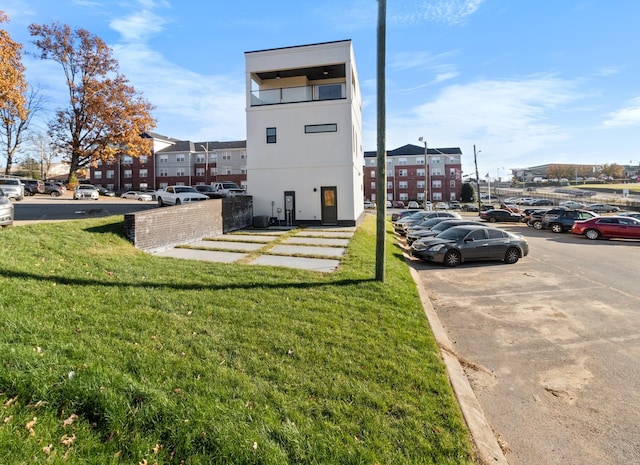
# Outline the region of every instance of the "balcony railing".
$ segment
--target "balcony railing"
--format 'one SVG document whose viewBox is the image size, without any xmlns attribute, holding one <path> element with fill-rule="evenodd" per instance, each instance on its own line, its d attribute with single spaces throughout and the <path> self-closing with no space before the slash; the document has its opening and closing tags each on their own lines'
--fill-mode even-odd
<svg viewBox="0 0 640 465">
<path fill-rule="evenodd" d="M 309 86 L 277 88 L 271 89 L 253 90 L 251 93 L 251 106 L 275 105 L 279 104 L 318 101 L 345 99 L 345 89 L 344 84 L 337 84 L 329 84 Z"/>
</svg>

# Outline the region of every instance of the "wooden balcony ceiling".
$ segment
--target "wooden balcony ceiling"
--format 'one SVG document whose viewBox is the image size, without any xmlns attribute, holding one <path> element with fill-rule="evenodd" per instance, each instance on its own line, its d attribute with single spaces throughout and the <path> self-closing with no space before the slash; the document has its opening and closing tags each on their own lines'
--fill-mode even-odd
<svg viewBox="0 0 640 465">
<path fill-rule="evenodd" d="M 256 73 L 257 75 L 262 81 L 271 79 L 296 77 L 301 76 L 306 76 L 309 81 L 315 81 L 327 79 L 345 78 L 345 65 L 343 62 L 342 64 L 338 64 L 314 67 L 291 69 L 269 71 Z"/>
</svg>

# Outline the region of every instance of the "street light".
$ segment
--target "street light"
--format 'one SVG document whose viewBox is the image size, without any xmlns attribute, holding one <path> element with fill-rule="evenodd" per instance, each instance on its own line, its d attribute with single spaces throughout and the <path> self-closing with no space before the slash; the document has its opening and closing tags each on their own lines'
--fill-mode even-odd
<svg viewBox="0 0 640 465">
<path fill-rule="evenodd" d="M 424 148 L 425 171 L 425 184 L 424 205 L 424 209 L 427 210 L 427 200 L 431 201 L 430 196 L 431 191 L 430 180 L 430 168 L 428 165 L 428 152 L 427 141 L 423 137 L 419 137 L 419 141 L 424 142 L 425 150 Z"/>
</svg>

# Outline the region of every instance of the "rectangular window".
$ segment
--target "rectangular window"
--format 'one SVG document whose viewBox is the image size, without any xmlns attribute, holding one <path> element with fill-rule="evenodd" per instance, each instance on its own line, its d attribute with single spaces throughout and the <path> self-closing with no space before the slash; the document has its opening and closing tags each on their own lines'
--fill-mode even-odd
<svg viewBox="0 0 640 465">
<path fill-rule="evenodd" d="M 214 167 L 210 169 L 210 175 L 212 176 L 216 176 L 217 174 L 217 169 L 218 168 Z"/>
<path fill-rule="evenodd" d="M 177 154 L 176 157 L 176 162 L 180 163 L 184 163 L 185 161 L 185 155 L 183 154 Z"/>
<path fill-rule="evenodd" d="M 102 171 L 95 171 L 93 174 L 94 179 L 102 179 Z"/>
<path fill-rule="evenodd" d="M 142 165 L 143 164 L 147 163 L 148 159 L 148 156 L 146 155 L 142 155 L 139 157 L 139 161 Z"/>
<path fill-rule="evenodd" d="M 132 178 L 132 170 L 124 170 L 124 178 Z"/>
<path fill-rule="evenodd" d="M 148 184 L 146 183 L 140 183 L 139 188 L 140 186 L 140 190 L 147 190 L 148 188 Z"/>
<path fill-rule="evenodd" d="M 375 182 L 371 182 L 371 189 L 374 190 L 376 189 L 376 184 Z"/>
<path fill-rule="evenodd" d="M 275 127 L 269 127 L 271 128 L 266 128 L 266 143 L 269 144 L 273 144 L 277 142 L 277 132 Z"/>
<path fill-rule="evenodd" d="M 212 162 L 217 162 L 217 153 L 211 153 L 209 156 L 209 161 Z"/>
<path fill-rule="evenodd" d="M 393 183 L 389 181 L 388 183 L 387 181 L 387 188 L 388 190 L 392 190 L 393 188 Z"/>
<path fill-rule="evenodd" d="M 113 179 L 114 177 L 114 170 L 107 170 L 106 175 L 107 179 Z"/>
<path fill-rule="evenodd" d="M 139 177 L 142 178 L 147 178 L 148 174 L 148 170 L 146 169 L 140 169 L 139 172 Z"/>
<path fill-rule="evenodd" d="M 454 180 L 450 180 L 449 187 L 451 188 L 455 188 L 456 186 L 456 181 Z"/>
<path fill-rule="evenodd" d="M 424 157 L 420 157 L 416 159 L 416 164 L 420 165 L 424 165 L 425 164 L 425 160 Z"/>
<path fill-rule="evenodd" d="M 133 158 L 130 156 L 123 156 L 122 159 L 122 163 L 123 165 L 132 164 L 133 162 Z"/>
<path fill-rule="evenodd" d="M 195 173 L 196 176 L 204 176 L 205 174 L 205 168 L 196 168 Z"/>
<path fill-rule="evenodd" d="M 399 181 L 399 188 L 402 189 L 407 189 L 408 187 L 408 182 L 406 181 Z"/>
<path fill-rule="evenodd" d="M 370 176 L 371 178 L 375 178 L 376 176 L 376 171 L 374 170 L 370 170 Z"/>
<path fill-rule="evenodd" d="M 337 132 L 337 123 L 329 123 L 326 124 L 305 125 L 305 134 L 317 133 L 332 132 Z"/>
<path fill-rule="evenodd" d="M 328 84 L 326 85 L 321 85 L 317 86 L 317 100 L 331 100 L 338 99 L 342 98 L 342 84 Z"/>
<path fill-rule="evenodd" d="M 435 188 L 441 188 L 442 186 L 441 181 L 439 180 L 432 180 L 432 187 Z"/>
<path fill-rule="evenodd" d="M 168 155 L 160 155 L 159 158 L 159 163 L 167 163 L 168 161 Z"/>
<path fill-rule="evenodd" d="M 205 161 L 205 155 L 203 154 L 197 154 L 196 157 L 196 163 L 204 163 Z"/>
<path fill-rule="evenodd" d="M 176 172 L 176 176 L 185 176 L 186 172 L 185 168 L 177 168 Z"/>
<path fill-rule="evenodd" d="M 426 174 L 425 169 L 417 169 L 416 174 L 419 178 L 420 177 L 424 178 Z"/>
<path fill-rule="evenodd" d="M 408 197 L 409 198 L 407 193 L 400 193 L 399 196 L 399 200 L 404 201 L 408 201 Z"/>
<path fill-rule="evenodd" d="M 125 190 L 131 190 L 133 186 L 131 183 L 126 183 L 123 185 L 124 189 Z"/>
<path fill-rule="evenodd" d="M 400 169 L 399 171 L 398 169 L 398 175 L 403 177 L 406 176 L 407 176 L 408 170 L 404 169 Z"/>
<path fill-rule="evenodd" d="M 407 158 L 398 158 L 397 160 L 397 164 L 400 165 L 407 165 Z"/>
<path fill-rule="evenodd" d="M 423 180 L 419 180 L 421 181 L 417 181 L 417 185 L 416 187 L 420 189 L 424 189 L 426 184 L 427 183 Z"/>
<path fill-rule="evenodd" d="M 162 177 L 167 177 L 169 176 L 167 168 L 160 168 L 159 171 L 159 176 Z"/>
</svg>

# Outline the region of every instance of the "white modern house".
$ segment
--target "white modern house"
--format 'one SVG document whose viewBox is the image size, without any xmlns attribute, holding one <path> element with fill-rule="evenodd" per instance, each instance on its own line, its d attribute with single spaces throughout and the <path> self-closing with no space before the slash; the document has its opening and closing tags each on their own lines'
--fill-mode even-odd
<svg viewBox="0 0 640 465">
<path fill-rule="evenodd" d="M 253 196 L 254 215 L 274 217 L 289 224 L 357 225 L 364 214 L 362 126 L 361 94 L 351 40 L 340 41 L 264 50 L 245 52 L 246 82 L 247 152 L 247 178 L 248 194 Z"/>
</svg>

